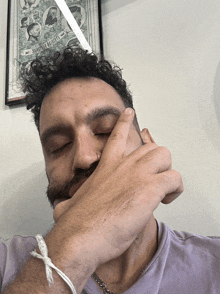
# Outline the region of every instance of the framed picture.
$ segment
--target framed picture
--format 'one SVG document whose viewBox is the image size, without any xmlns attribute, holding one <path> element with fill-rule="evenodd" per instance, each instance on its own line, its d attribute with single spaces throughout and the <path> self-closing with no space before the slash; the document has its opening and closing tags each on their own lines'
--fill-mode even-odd
<svg viewBox="0 0 220 294">
<path fill-rule="evenodd" d="M 42 54 L 45 50 L 49 49 L 61 51 L 67 46 L 75 47 L 81 47 L 80 43 L 77 38 L 66 19 L 58 7 L 55 0 L 9 0 L 8 5 L 8 21 L 7 44 L 6 73 L 6 92 L 5 105 L 12 105 L 24 103 L 24 94 L 22 91 L 20 81 L 20 74 L 29 66 L 31 61 L 38 55 Z M 102 27 L 101 12 L 101 0 L 66 0 L 66 3 L 90 46 L 96 54 L 103 55 Z"/>
</svg>

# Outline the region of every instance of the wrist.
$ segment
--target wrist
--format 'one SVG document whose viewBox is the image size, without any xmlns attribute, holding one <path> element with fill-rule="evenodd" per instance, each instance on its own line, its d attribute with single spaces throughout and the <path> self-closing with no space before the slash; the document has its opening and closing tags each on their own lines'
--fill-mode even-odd
<svg viewBox="0 0 220 294">
<path fill-rule="evenodd" d="M 45 241 L 47 245 L 48 249 L 48 255 L 51 260 L 55 266 L 63 272 L 72 282 L 76 288 L 78 292 L 82 290 L 87 281 L 98 266 L 96 255 L 89 244 L 90 242 L 87 234 L 82 234 L 78 233 L 71 236 L 70 232 L 66 232 L 64 227 L 62 231 L 62 235 L 59 231 L 59 226 L 55 225 L 55 226 L 47 236 L 46 235 Z"/>
</svg>

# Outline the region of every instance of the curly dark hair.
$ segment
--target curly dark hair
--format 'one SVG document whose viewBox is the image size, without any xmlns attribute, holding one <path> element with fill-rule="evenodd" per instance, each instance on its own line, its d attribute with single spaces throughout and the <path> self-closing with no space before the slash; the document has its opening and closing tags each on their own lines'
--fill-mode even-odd
<svg viewBox="0 0 220 294">
<path fill-rule="evenodd" d="M 26 94 L 26 101 L 27 109 L 33 113 L 36 126 L 39 131 L 39 122 L 41 106 L 44 98 L 55 85 L 67 79 L 77 77 L 95 77 L 104 81 L 113 87 L 119 94 L 125 106 L 133 108 L 132 96 L 127 87 L 126 83 L 122 78 L 121 70 L 118 66 L 112 65 L 108 61 L 103 59 L 99 60 L 96 54 L 80 49 L 65 48 L 62 54 L 59 52 L 55 52 L 39 57 L 32 61 L 30 67 L 23 75 L 23 89 Z"/>
</svg>

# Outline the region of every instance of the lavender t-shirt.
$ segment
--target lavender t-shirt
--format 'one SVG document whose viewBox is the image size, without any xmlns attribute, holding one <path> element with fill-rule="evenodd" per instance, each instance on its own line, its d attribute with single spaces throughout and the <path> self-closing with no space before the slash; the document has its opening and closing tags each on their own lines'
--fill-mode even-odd
<svg viewBox="0 0 220 294">
<path fill-rule="evenodd" d="M 158 223 L 158 228 L 159 244 L 157 252 L 142 274 L 138 281 L 128 290 L 123 294 L 215 294 L 220 293 L 220 237 L 204 237 L 188 233 L 173 231 L 163 223 Z M 7 284 L 11 283 L 20 269 L 30 256 L 29 252 L 33 250 L 36 246 L 36 242 L 34 237 L 26 237 L 14 236 L 11 240 L 5 241 L 1 240 L 0 245 L 0 277 L 1 289 L 3 290 Z M 99 294 L 103 293 L 91 277 L 87 283 L 83 292 L 86 294 Z"/>
</svg>

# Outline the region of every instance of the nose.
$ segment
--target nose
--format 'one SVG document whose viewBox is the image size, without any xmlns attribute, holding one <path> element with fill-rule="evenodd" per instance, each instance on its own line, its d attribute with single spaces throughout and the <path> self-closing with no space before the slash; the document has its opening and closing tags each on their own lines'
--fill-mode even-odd
<svg viewBox="0 0 220 294">
<path fill-rule="evenodd" d="M 94 162 L 98 161 L 100 155 L 100 151 L 99 150 L 98 145 L 94 138 L 92 138 L 89 136 L 82 135 L 77 138 L 77 140 L 75 144 L 75 149 L 73 161 L 73 171 L 78 168 L 83 169 L 88 169 Z"/>
</svg>

